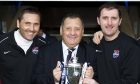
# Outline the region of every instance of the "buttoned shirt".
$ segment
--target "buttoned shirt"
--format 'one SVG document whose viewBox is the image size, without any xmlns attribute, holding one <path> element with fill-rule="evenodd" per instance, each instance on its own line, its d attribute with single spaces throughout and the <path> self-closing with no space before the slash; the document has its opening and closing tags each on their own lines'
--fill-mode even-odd
<svg viewBox="0 0 140 84">
<path fill-rule="evenodd" d="M 63 53 L 63 57 L 64 61 L 63 59 L 64 63 L 65 66 L 66 62 L 68 54 L 68 50 L 69 48 L 65 45 L 63 41 L 62 42 Z M 76 49 L 72 52 L 72 56 L 70 57 L 72 57 L 76 56 L 78 48 L 79 45 L 78 45 L 74 47 Z"/>
</svg>

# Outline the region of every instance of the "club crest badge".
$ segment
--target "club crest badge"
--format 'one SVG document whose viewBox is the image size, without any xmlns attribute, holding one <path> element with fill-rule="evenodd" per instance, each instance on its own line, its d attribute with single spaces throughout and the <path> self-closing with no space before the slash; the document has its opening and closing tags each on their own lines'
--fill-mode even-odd
<svg viewBox="0 0 140 84">
<path fill-rule="evenodd" d="M 119 56 L 120 51 L 117 49 L 115 50 L 114 50 L 113 54 L 113 58 L 118 58 Z"/>
<path fill-rule="evenodd" d="M 39 50 L 39 47 L 34 47 L 32 50 L 33 55 L 34 54 L 38 54 Z"/>
</svg>

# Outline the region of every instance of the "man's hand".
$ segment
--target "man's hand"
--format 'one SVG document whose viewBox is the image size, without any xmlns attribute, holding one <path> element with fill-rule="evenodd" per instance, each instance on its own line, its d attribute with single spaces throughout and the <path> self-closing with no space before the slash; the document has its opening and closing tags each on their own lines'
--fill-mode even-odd
<svg viewBox="0 0 140 84">
<path fill-rule="evenodd" d="M 94 72 L 93 73 L 93 69 L 90 65 L 89 67 L 87 67 L 85 75 L 85 78 L 93 78 Z"/>
<path fill-rule="evenodd" d="M 100 45 L 100 42 L 103 37 L 103 35 L 102 31 L 97 31 L 99 32 L 95 32 L 93 36 L 93 39 L 92 39 L 94 43 L 98 45 L 99 43 Z"/>
<path fill-rule="evenodd" d="M 100 83 L 96 82 L 96 80 L 88 78 L 84 78 L 83 81 L 83 83 L 81 84 L 98 84 Z"/>
<path fill-rule="evenodd" d="M 53 69 L 53 76 L 55 80 L 55 82 L 59 82 L 60 80 L 61 75 L 62 71 L 61 72 L 60 62 L 58 60 L 57 65 L 55 69 Z"/>
</svg>

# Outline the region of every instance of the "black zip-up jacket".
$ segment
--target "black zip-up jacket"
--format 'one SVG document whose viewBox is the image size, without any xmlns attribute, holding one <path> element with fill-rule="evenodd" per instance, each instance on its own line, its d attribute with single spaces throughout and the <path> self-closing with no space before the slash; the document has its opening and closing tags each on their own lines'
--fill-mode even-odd
<svg viewBox="0 0 140 84">
<path fill-rule="evenodd" d="M 101 45 L 95 46 L 94 44 L 94 46 L 96 49 L 96 62 L 94 57 L 93 59 L 93 56 L 90 57 L 90 60 L 94 70 L 95 67 L 97 71 L 97 77 L 99 84 L 136 84 L 138 80 L 138 78 L 140 71 L 140 49 L 137 44 L 136 40 L 133 39 L 121 32 L 118 36 L 117 38 L 112 41 L 105 41 L 104 37 L 103 39 L 100 44 Z M 96 67 L 93 66 L 96 64 Z"/>
<path fill-rule="evenodd" d="M 33 43 L 32 44 L 25 55 L 24 50 L 23 52 L 22 48 L 19 47 L 15 41 L 14 36 L 14 31 L 11 32 L 6 34 L 4 34 L 4 35 L 0 37 L 0 78 L 2 82 L 2 84 L 30 84 L 31 79 L 32 71 L 35 65 L 37 58 L 39 50 L 42 46 L 46 45 L 46 41 L 44 39 L 37 37 L 36 36 L 33 40 Z"/>
</svg>

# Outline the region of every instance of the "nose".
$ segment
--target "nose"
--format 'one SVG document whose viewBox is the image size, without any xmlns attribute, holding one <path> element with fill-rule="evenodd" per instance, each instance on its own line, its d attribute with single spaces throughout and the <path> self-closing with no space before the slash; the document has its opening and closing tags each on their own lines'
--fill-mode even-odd
<svg viewBox="0 0 140 84">
<path fill-rule="evenodd" d="M 33 31 L 34 29 L 34 25 L 32 23 L 30 26 L 30 31 Z"/>
<path fill-rule="evenodd" d="M 75 29 L 73 27 L 71 30 L 71 35 L 74 35 L 75 33 Z"/>
<path fill-rule="evenodd" d="M 112 21 L 109 17 L 108 21 L 108 25 L 111 25 L 112 23 Z"/>
</svg>

